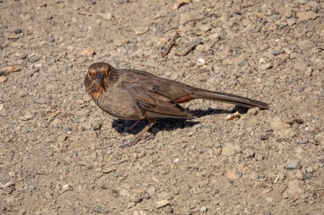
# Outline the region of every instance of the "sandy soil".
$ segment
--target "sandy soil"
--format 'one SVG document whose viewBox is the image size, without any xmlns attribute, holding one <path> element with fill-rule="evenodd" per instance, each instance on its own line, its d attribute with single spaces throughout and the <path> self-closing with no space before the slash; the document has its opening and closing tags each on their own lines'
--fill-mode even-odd
<svg viewBox="0 0 324 215">
<path fill-rule="evenodd" d="M 15 0 L 0 0 L 0 7 L 0 188 L 0 214 L 131 214 L 135 215 L 166 214 L 319 214 L 324 211 L 324 68 L 324 34 L 323 1 L 298 0 L 294 1 L 194 0 L 189 4 L 177 5 L 177 1 L 139 0 L 65 0 Z M 131 122 L 116 119 L 102 112 L 87 95 L 83 86 L 83 79 L 89 65 L 98 61 L 107 62 L 118 68 L 131 68 L 145 70 L 157 75 L 207 89 L 227 92 L 258 99 L 272 104 L 270 110 L 251 109 L 237 119 L 229 120 L 224 119 L 235 110 L 235 106 L 209 101 L 196 100 L 184 105 L 198 115 L 194 120 L 161 120 L 151 129 L 151 135 L 133 147 L 121 148 L 121 144 L 132 139 L 134 134 L 121 135 Z M 177 31 L 179 35 L 169 53 L 162 56 Z M 200 42 L 192 50 L 188 49 L 191 42 Z M 135 133 L 145 126 L 144 122 L 136 129 Z"/>
</svg>

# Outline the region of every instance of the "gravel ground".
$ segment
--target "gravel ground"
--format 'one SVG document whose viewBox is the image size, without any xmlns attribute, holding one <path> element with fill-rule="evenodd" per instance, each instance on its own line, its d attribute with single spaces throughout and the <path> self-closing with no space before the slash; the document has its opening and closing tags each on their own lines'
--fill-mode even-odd
<svg viewBox="0 0 324 215">
<path fill-rule="evenodd" d="M 321 214 L 324 210 L 324 57 L 324 32 L 323 1 L 298 0 L 294 1 L 194 0 L 171 1 L 143 0 L 82 0 L 48 0 L 0 0 L 0 169 L 0 214 L 130 214 L 135 215 L 168 214 Z M 157 75 L 200 87 L 255 98 L 272 104 L 270 110 L 252 109 L 233 120 L 225 120 L 227 116 L 237 109 L 231 105 L 209 101 L 197 100 L 184 105 L 199 116 L 193 120 L 161 120 L 152 128 L 149 136 L 133 147 L 121 148 L 121 143 L 132 140 L 134 134 L 121 134 L 132 122 L 115 119 L 101 111 L 87 95 L 83 86 L 83 79 L 89 65 L 98 61 L 107 62 L 118 68 L 129 68 L 145 70 Z M 144 122 L 136 129 L 135 133 L 145 126 Z"/>
</svg>

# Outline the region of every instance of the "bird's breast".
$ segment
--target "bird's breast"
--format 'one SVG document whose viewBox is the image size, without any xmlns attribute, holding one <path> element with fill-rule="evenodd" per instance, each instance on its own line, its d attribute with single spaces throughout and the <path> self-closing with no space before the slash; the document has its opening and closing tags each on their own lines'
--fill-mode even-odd
<svg viewBox="0 0 324 215">
<path fill-rule="evenodd" d="M 123 119 L 138 119 L 138 117 L 135 112 L 135 108 L 136 102 L 134 98 L 130 95 L 128 91 L 122 88 L 114 87 L 110 87 L 100 95 L 99 96 L 97 101 L 97 105 L 103 110 L 107 113 L 118 118 Z"/>
</svg>

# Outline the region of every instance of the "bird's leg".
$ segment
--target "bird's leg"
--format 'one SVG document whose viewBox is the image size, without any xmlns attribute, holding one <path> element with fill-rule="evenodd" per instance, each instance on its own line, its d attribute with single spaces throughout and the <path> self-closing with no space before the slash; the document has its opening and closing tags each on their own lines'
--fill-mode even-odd
<svg viewBox="0 0 324 215">
<path fill-rule="evenodd" d="M 133 131 L 134 128 L 139 124 L 141 120 L 137 120 L 136 122 L 131 125 L 131 126 L 127 128 L 125 132 L 129 133 L 129 132 Z"/>
<path fill-rule="evenodd" d="M 126 136 L 128 133 L 132 132 L 135 127 L 139 124 L 141 120 L 137 120 L 136 122 L 131 125 L 131 126 L 127 128 L 122 132 L 122 136 Z"/>
<path fill-rule="evenodd" d="M 125 145 L 124 144 L 124 148 L 126 146 L 131 146 L 137 144 L 142 138 L 145 133 L 156 123 L 156 119 L 148 119 L 148 123 L 139 134 L 138 133 L 135 137 L 129 144 Z"/>
</svg>

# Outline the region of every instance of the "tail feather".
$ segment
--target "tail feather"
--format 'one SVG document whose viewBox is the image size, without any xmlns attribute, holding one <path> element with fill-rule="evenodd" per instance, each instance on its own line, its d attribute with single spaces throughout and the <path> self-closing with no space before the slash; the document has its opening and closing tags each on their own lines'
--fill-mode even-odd
<svg viewBox="0 0 324 215">
<path fill-rule="evenodd" d="M 201 99 L 205 99 L 217 101 L 227 103 L 229 103 L 249 108 L 258 107 L 264 109 L 269 109 L 270 105 L 266 103 L 256 100 L 231 94 L 206 90 L 198 89 L 196 89 L 193 94 L 192 98 L 196 99 L 200 98 Z"/>
</svg>

